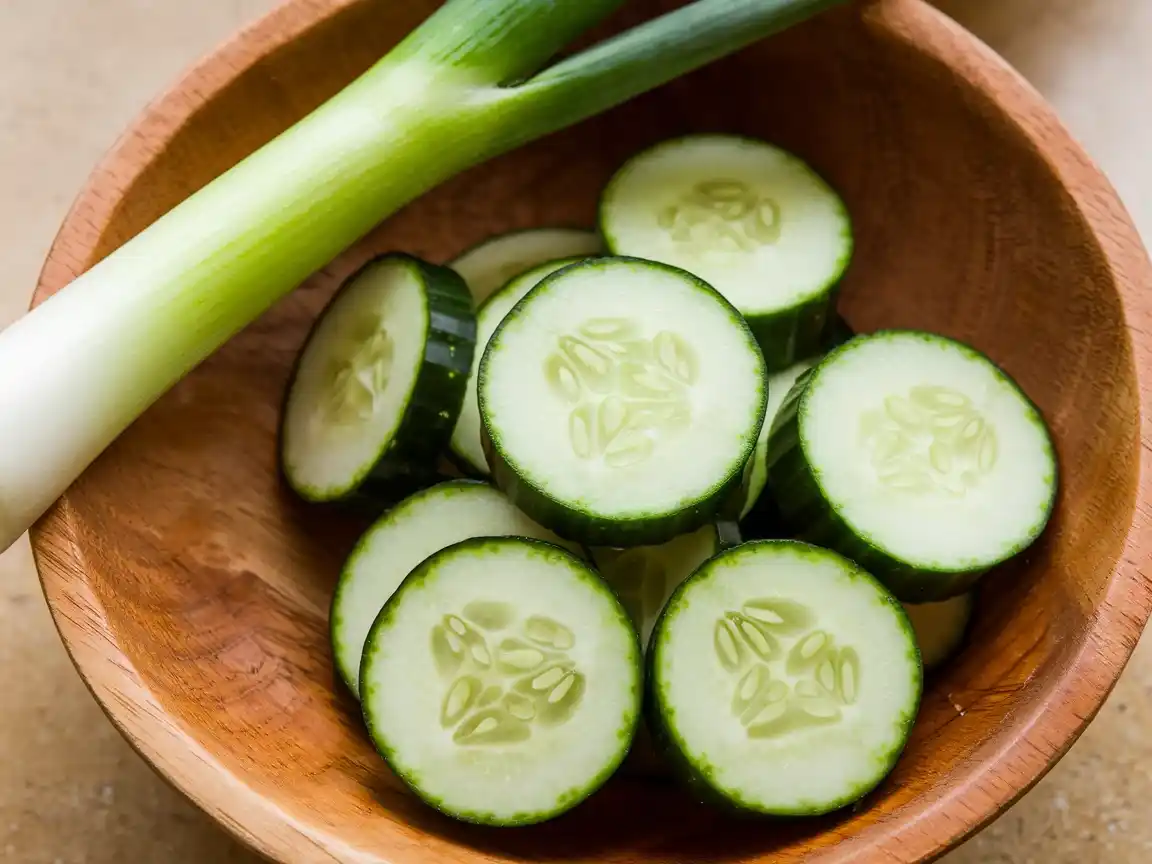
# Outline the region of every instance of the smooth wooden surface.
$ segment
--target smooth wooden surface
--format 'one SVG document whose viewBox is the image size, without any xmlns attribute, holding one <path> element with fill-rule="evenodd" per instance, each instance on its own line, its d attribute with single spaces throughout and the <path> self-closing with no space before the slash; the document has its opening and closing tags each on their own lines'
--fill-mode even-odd
<svg viewBox="0 0 1152 864">
<path fill-rule="evenodd" d="M 460 177 L 410 207 L 250 328 L 149 412 L 83 479 L 35 531 L 34 543 L 47 595 L 72 656 L 115 722 L 158 768 L 229 828 L 275 859 L 286 861 L 642 860 L 923 861 L 987 820 L 1037 778 L 1091 717 L 1129 653 L 1148 611 L 1146 486 L 1140 486 L 1140 393 L 1135 366 L 1148 371 L 1147 309 L 1136 300 L 1152 283 L 1145 255 L 1109 187 L 1025 85 L 963 33 L 916 0 L 883 0 L 832 15 L 709 69 L 617 112 Z M 321 518 L 293 501 L 276 483 L 271 433 L 288 363 L 310 318 L 342 275 L 372 251 L 398 247 L 443 260 L 490 231 L 544 222 L 591 220 L 595 190 L 627 153 L 667 133 L 719 128 L 763 135 L 802 152 L 842 190 L 857 218 L 858 256 L 846 287 L 845 310 L 856 327 L 913 324 L 972 340 L 1013 372 L 1054 422 L 1065 483 L 1052 532 L 1025 560 L 988 581 L 971 651 L 932 687 L 910 750 L 886 786 L 857 814 L 795 826 L 738 825 L 686 802 L 673 790 L 621 780 L 569 818 L 537 829 L 499 835 L 461 829 L 416 806 L 391 780 L 369 748 L 351 706 L 334 695 L 324 623 L 327 593 L 356 527 Z M 347 81 L 419 17 L 421 4 L 293 2 L 245 33 L 154 105 L 96 172 L 64 227 L 45 268 L 41 298 Z"/>
</svg>

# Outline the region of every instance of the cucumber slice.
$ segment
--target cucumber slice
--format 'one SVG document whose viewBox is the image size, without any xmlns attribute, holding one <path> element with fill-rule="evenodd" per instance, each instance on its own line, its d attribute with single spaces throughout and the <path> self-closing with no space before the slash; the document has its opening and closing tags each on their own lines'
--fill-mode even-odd
<svg viewBox="0 0 1152 864">
<path fill-rule="evenodd" d="M 378 520 L 359 540 L 342 569 L 335 589 L 330 612 L 330 630 L 336 666 L 341 677 L 355 696 L 359 694 L 359 675 L 364 643 L 374 618 L 408 573 L 432 553 L 460 541 L 479 536 L 522 536 L 562 543 L 555 535 L 531 521 L 494 488 L 478 481 L 455 480 L 440 483 L 403 501 Z"/>
<path fill-rule="evenodd" d="M 484 352 L 479 375 L 479 401 L 488 458 L 496 484 L 531 517 L 565 537 L 595 546 L 655 545 L 695 530 L 713 519 L 740 493 L 743 470 L 762 425 L 767 382 L 763 358 L 743 319 L 718 293 L 690 274 L 667 265 L 627 258 L 599 258 L 573 264 L 545 278 L 503 319 Z"/>
<path fill-rule="evenodd" d="M 768 379 L 768 394 L 763 425 L 753 454 L 747 466 L 748 478 L 745 503 L 740 516 L 741 521 L 746 519 L 761 496 L 766 485 L 768 474 L 767 464 L 768 440 L 775 418 L 786 397 L 799 376 L 817 363 L 820 358 L 811 358 L 795 364 L 782 371 L 771 374 Z"/>
<path fill-rule="evenodd" d="M 397 500 L 396 483 L 404 493 L 424 479 L 431 483 L 438 456 L 447 444 L 461 406 L 474 351 L 475 321 L 466 285 L 454 271 L 395 252 L 375 258 L 349 277 L 319 316 L 298 357 L 288 387 L 280 431 L 280 458 L 283 474 L 297 494 L 310 501 L 330 501 L 378 493 L 385 504 Z"/>
<path fill-rule="evenodd" d="M 361 676 L 364 713 L 373 743 L 394 771 L 422 800 L 452 817 L 472 823 L 506 826 L 540 823 L 570 810 L 602 786 L 624 760 L 638 725 L 642 693 L 642 661 L 637 637 L 620 603 L 593 571 L 567 552 L 546 543 L 515 538 L 482 538 L 462 542 L 433 555 L 411 573 L 381 612 L 368 637 Z"/>
<path fill-rule="evenodd" d="M 902 604 L 913 627 L 926 671 L 938 668 L 958 652 L 965 639 L 974 606 L 974 594 L 968 593 L 941 602 L 918 604 Z"/>
<path fill-rule="evenodd" d="M 596 232 L 584 229 L 560 227 L 549 227 L 519 230 L 491 237 L 465 251 L 448 265 L 464 278 L 477 305 L 481 303 L 515 277 L 544 262 L 562 258 L 588 256 L 602 252 L 602 242 Z"/>
<path fill-rule="evenodd" d="M 719 522 L 661 545 L 628 549 L 597 548 L 590 551 L 602 577 L 617 594 L 640 634 L 642 648 L 646 651 L 657 619 L 671 593 L 705 561 L 725 548 L 739 544 L 741 540 L 737 526 L 731 522 Z M 628 758 L 622 770 L 632 776 L 663 779 L 668 777 L 667 766 L 655 747 L 645 724 L 641 723 Z"/>
<path fill-rule="evenodd" d="M 818 363 L 822 355 L 801 361 L 786 369 L 769 376 L 769 388 L 765 419 L 753 456 L 746 469 L 747 478 L 745 503 L 740 518 L 745 539 L 783 539 L 787 536 L 777 507 L 770 494 L 764 494 L 768 472 L 767 460 L 769 436 L 780 408 L 800 375 Z M 844 319 L 837 313 L 832 314 L 824 336 L 825 348 L 830 350 L 850 340 L 855 334 Z"/>
<path fill-rule="evenodd" d="M 499 324 L 520 299 L 546 276 L 581 258 L 564 258 L 543 263 L 514 278 L 482 303 L 477 313 L 477 335 L 472 367 L 463 403 L 451 441 L 452 455 L 463 471 L 485 478 L 490 473 L 482 443 L 480 414 L 478 405 L 476 381 L 484 348 Z"/>
<path fill-rule="evenodd" d="M 1041 534 L 1052 512 L 1057 488 L 1057 463 L 1051 438 L 1041 414 L 1007 374 L 974 349 L 941 336 L 912 331 L 886 331 L 856 338 L 833 352 L 796 385 L 779 414 L 769 442 L 769 485 L 786 523 L 797 537 L 842 552 L 882 580 L 904 602 L 941 601 L 968 591 L 984 571 L 1026 549 Z"/>
<path fill-rule="evenodd" d="M 922 668 L 911 625 L 897 601 L 873 578 L 837 553 L 793 541 L 753 541 L 725 551 L 706 563 L 674 593 L 655 629 L 649 651 L 650 729 L 694 791 L 706 800 L 725 803 L 737 809 L 772 815 L 819 815 L 853 803 L 877 786 L 892 768 L 903 749 L 917 713 L 922 691 Z"/>
<path fill-rule="evenodd" d="M 601 232 L 610 251 L 665 262 L 695 273 L 722 293 L 744 315 L 761 346 L 770 372 L 785 369 L 799 360 L 818 353 L 839 282 L 851 258 L 853 242 L 849 217 L 841 199 L 804 161 L 782 149 L 762 141 L 733 135 L 708 134 L 669 139 L 633 157 L 616 173 L 604 190 L 600 205 Z"/>
<path fill-rule="evenodd" d="M 695 532 L 675 538 L 665 544 L 627 549 L 598 548 L 591 550 L 592 558 L 602 577 L 615 592 L 639 632 L 642 645 L 646 650 L 654 624 L 672 592 L 702 564 L 721 550 L 721 537 L 716 525 L 708 525 Z"/>
</svg>

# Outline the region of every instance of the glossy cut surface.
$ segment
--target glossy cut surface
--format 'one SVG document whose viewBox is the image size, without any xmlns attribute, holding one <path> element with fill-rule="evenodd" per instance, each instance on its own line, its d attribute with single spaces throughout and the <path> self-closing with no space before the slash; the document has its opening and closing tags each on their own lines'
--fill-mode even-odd
<svg viewBox="0 0 1152 864">
<path fill-rule="evenodd" d="M 119 728 L 161 772 L 230 830 L 276 861 L 408 864 L 564 860 L 665 864 L 700 861 L 911 864 L 932 859 L 995 816 L 1039 778 L 1091 719 L 1129 656 L 1149 612 L 1149 452 L 1140 447 L 1152 385 L 1151 270 L 1131 222 L 1108 184 L 1034 92 L 986 48 L 920 0 L 872 0 L 829 13 L 609 113 L 461 175 L 404 209 L 253 324 L 161 400 L 98 460 L 33 530 L 35 554 L 55 620 L 82 674 Z M 339 567 L 363 525 L 298 503 L 277 476 L 275 433 L 283 386 L 312 320 L 343 278 L 375 253 L 397 249 L 445 262 L 491 233 L 547 224 L 593 224 L 598 190 L 630 154 L 665 137 L 709 130 L 762 136 L 801 155 L 841 193 L 854 219 L 856 251 L 843 286 L 841 309 L 856 330 L 912 326 L 967 340 L 1009 370 L 1052 424 L 1063 479 L 1053 521 L 1035 548 L 984 580 L 967 649 L 930 683 L 909 747 L 893 773 L 858 811 L 790 824 L 735 821 L 659 783 L 619 776 L 588 802 L 555 823 L 504 833 L 464 827 L 439 816 L 404 792 L 373 751 L 355 707 L 335 682 L 327 632 L 328 605 Z M 90 177 L 51 250 L 37 295 L 38 302 L 353 79 L 431 10 L 435 0 L 290 0 L 199 64 L 144 112 Z M 675 4 L 636 0 L 614 27 Z"/>
</svg>

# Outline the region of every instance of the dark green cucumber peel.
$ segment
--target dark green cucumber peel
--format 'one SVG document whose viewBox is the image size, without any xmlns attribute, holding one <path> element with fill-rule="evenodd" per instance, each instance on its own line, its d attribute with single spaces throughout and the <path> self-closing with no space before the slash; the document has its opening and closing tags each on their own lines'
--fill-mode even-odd
<svg viewBox="0 0 1152 864">
<path fill-rule="evenodd" d="M 851 260 L 852 250 L 851 246 L 844 257 L 835 283 L 829 286 L 826 293 L 811 298 L 795 306 L 768 314 L 748 313 L 746 319 L 760 346 L 770 373 L 779 372 L 798 362 L 837 347 L 856 335 L 836 310 L 840 287 L 840 281 Z"/>
<path fill-rule="evenodd" d="M 277 434 L 277 450 L 282 453 L 287 400 L 290 396 L 303 354 L 329 309 L 371 268 L 395 260 L 419 270 L 425 286 L 428 306 L 427 335 L 423 361 L 410 392 L 404 416 L 388 444 L 373 463 L 342 494 L 333 498 L 317 496 L 290 481 L 282 458 L 277 458 L 279 476 L 302 498 L 315 503 L 338 502 L 368 512 L 376 512 L 444 479 L 438 468 L 439 456 L 446 450 L 465 394 L 475 343 L 475 320 L 471 296 L 461 277 L 448 267 L 432 264 L 403 252 L 390 252 L 373 257 L 345 279 L 314 321 L 295 359 L 283 395 Z"/>
<path fill-rule="evenodd" d="M 413 389 L 413 397 L 385 458 L 401 465 L 434 465 L 447 447 L 463 398 L 475 346 L 476 327 L 471 298 L 464 281 L 450 268 L 418 262 L 426 275 L 429 306 L 429 331 L 423 364 Z M 425 399 L 422 394 L 440 394 L 439 398 Z"/>
<path fill-rule="evenodd" d="M 651 774 L 656 774 L 656 766 L 662 767 L 664 775 L 673 781 L 694 801 L 732 815 L 743 816 L 756 815 L 738 806 L 729 798 L 715 789 L 708 779 L 708 769 L 694 765 L 675 742 L 676 738 L 659 711 L 659 696 L 652 672 L 654 660 L 650 655 L 646 664 L 644 710 L 644 728 L 647 732 L 652 755 L 646 766 Z"/>
<path fill-rule="evenodd" d="M 739 521 L 741 536 L 746 540 L 772 540 L 795 539 L 789 530 L 772 490 L 769 476 L 764 487 L 747 515 Z M 771 445 L 771 438 L 785 409 L 790 403 L 790 397 L 811 377 L 814 367 L 800 374 L 774 416 L 769 434 L 769 449 Z M 765 456 L 767 464 L 771 465 L 771 449 Z M 754 450 L 753 458 L 757 457 Z"/>
<path fill-rule="evenodd" d="M 790 535 L 770 489 L 765 484 L 746 515 L 738 519 L 743 539 L 788 539 Z M 832 311 L 827 320 L 821 339 L 820 360 L 829 352 L 854 338 L 857 334 L 838 312 Z M 749 462 L 746 471 L 746 479 L 752 478 L 753 460 L 761 458 L 761 450 L 758 446 Z M 769 429 L 761 434 L 771 434 Z M 770 375 L 770 388 L 773 383 Z"/>
<path fill-rule="evenodd" d="M 768 444 L 768 482 L 766 492 L 779 519 L 780 527 L 799 540 L 838 551 L 881 580 L 900 600 L 910 602 L 928 602 L 946 599 L 969 590 L 987 569 L 956 572 L 933 572 L 910 566 L 889 555 L 852 530 L 827 500 L 803 451 L 799 427 L 799 418 L 804 396 L 815 372 L 815 367 L 800 377 L 782 406 Z"/>
<path fill-rule="evenodd" d="M 663 648 L 662 634 L 664 621 L 684 602 L 684 595 L 694 581 L 710 577 L 709 561 L 676 588 L 658 619 L 646 659 L 644 719 L 655 749 L 670 773 L 696 801 L 725 811 L 737 816 L 766 819 L 819 816 L 856 804 L 877 788 L 865 789 L 836 803 L 833 808 L 800 809 L 790 812 L 767 812 L 720 789 L 713 783 L 711 766 L 696 764 L 687 755 L 687 748 L 668 721 L 675 714 L 663 701 L 662 695 L 656 684 L 655 666 L 660 662 Z M 923 667 L 920 661 L 913 628 L 900 604 L 874 576 L 849 560 L 858 578 L 876 583 L 898 611 L 909 638 L 911 650 L 917 653 L 917 667 L 922 671 L 916 687 L 923 698 Z M 825 554 L 827 550 L 799 541 L 787 539 L 747 541 L 736 547 L 725 550 L 711 561 L 765 545 L 780 544 L 810 547 L 813 553 Z M 892 771 L 903 752 L 918 713 L 918 707 L 905 718 L 902 744 L 885 755 L 884 778 Z"/>
<path fill-rule="evenodd" d="M 780 409 L 768 443 L 768 481 L 765 495 L 772 499 L 782 528 L 796 539 L 834 550 L 855 562 L 882 582 L 900 601 L 912 603 L 938 602 L 969 592 L 989 569 L 1012 558 L 1036 539 L 1030 537 L 996 561 L 977 568 L 958 570 L 947 570 L 913 566 L 890 555 L 861 532 L 849 526 L 830 504 L 805 454 L 800 429 L 800 418 L 810 386 L 824 363 L 817 365 L 800 376 Z M 1058 479 L 1054 478 L 1048 508 L 1039 524 L 1046 524 L 1054 507 L 1058 488 Z M 1023 391 L 1006 377 L 1039 418 L 1041 413 Z M 853 342 L 849 341 L 830 352 L 828 358 L 853 349 Z M 883 336 L 885 332 L 904 333 L 915 331 L 879 331 L 873 336 Z M 975 355 L 989 359 L 968 346 L 962 346 Z M 930 338 L 939 338 L 932 334 L 923 334 Z"/>
<path fill-rule="evenodd" d="M 843 236 L 847 244 L 843 254 L 837 262 L 836 270 L 821 294 L 816 294 L 800 304 L 768 314 L 750 313 L 746 318 L 763 351 L 769 372 L 780 371 L 804 359 L 826 351 L 855 334 L 836 310 L 843 279 L 852 261 L 855 249 L 855 238 L 851 228 L 852 222 L 847 207 L 837 191 L 808 165 L 802 162 L 806 170 L 814 175 L 835 194 L 846 226 Z"/>
<path fill-rule="evenodd" d="M 826 343 L 826 337 L 833 317 L 837 290 L 833 287 L 827 294 L 812 298 L 797 305 L 777 312 L 759 315 L 752 313 L 745 317 L 760 346 L 770 373 L 781 371 L 798 362 L 819 352 Z"/>
<path fill-rule="evenodd" d="M 854 236 L 849 212 L 839 192 L 822 176 L 796 154 L 788 153 L 790 160 L 831 192 L 835 197 L 846 227 L 842 234 L 847 244 L 843 254 L 836 262 L 834 272 L 822 289 L 814 292 L 798 304 L 769 312 L 761 312 L 740 310 L 760 346 L 769 373 L 778 372 L 805 358 L 827 350 L 829 344 L 843 338 L 846 331 L 838 325 L 845 323 L 835 310 L 842 281 L 854 255 Z M 621 248 L 621 242 L 606 228 L 608 207 L 612 204 L 613 181 L 603 189 L 598 205 L 597 223 L 605 246 L 612 255 L 629 255 L 628 251 Z M 636 153 L 617 169 L 611 181 L 626 173 L 630 165 L 660 149 L 679 145 L 683 140 L 699 136 L 687 135 L 662 141 Z M 753 136 L 724 133 L 724 138 L 743 139 L 756 145 L 765 144 L 775 145 Z"/>
<path fill-rule="evenodd" d="M 396 610 L 407 592 L 421 589 L 423 583 L 444 557 L 471 550 L 480 550 L 512 543 L 536 546 L 541 553 L 569 559 L 573 569 L 587 585 L 610 599 L 620 620 L 635 635 L 635 630 L 626 611 L 609 587 L 587 563 L 561 547 L 536 539 L 516 537 L 481 537 L 468 539 L 441 549 L 419 564 L 405 579 L 380 611 L 368 635 L 361 667 L 360 688 L 362 693 L 363 719 L 374 747 L 393 773 L 424 803 L 460 821 L 483 826 L 518 827 L 531 825 L 555 818 L 579 805 L 601 788 L 628 758 L 642 719 L 643 685 L 643 660 L 639 637 L 635 636 L 633 659 L 639 672 L 633 707 L 620 734 L 621 745 L 614 760 L 582 788 L 570 790 L 556 808 L 543 812 L 521 813 L 511 819 L 495 818 L 492 813 L 448 811 L 442 802 L 421 788 L 419 776 L 406 769 L 373 722 L 368 705 L 372 699 L 374 687 L 367 679 L 370 659 L 375 650 L 379 633 L 393 622 Z"/>
<path fill-rule="evenodd" d="M 451 478 L 437 471 L 411 467 L 382 465 L 378 464 L 357 488 L 338 502 L 345 507 L 367 515 L 379 514 L 409 497 Z"/>
<path fill-rule="evenodd" d="M 730 502 L 740 498 L 743 472 L 739 470 L 721 486 L 692 504 L 672 514 L 634 515 L 618 522 L 588 515 L 555 499 L 510 468 L 493 446 L 488 430 L 485 426 L 482 430 L 483 448 L 492 469 L 491 480 L 511 501 L 533 520 L 564 539 L 592 547 L 607 546 L 620 548 L 661 544 L 678 535 L 690 533 L 715 520 L 720 513 L 730 509 Z"/>
</svg>

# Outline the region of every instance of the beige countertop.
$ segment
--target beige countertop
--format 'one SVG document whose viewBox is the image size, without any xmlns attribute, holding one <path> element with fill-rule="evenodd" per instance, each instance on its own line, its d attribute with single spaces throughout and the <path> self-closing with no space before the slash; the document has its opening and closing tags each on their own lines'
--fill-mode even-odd
<svg viewBox="0 0 1152 864">
<path fill-rule="evenodd" d="M 0 325 L 25 309 L 41 261 L 68 205 L 92 166 L 141 105 L 192 60 L 242 23 L 274 5 L 274 0 L 2 0 L 0 15 Z M 255 862 L 143 764 L 108 723 L 71 666 L 56 635 L 37 583 L 26 540 L 0 560 L 0 859 L 29 864 L 189 864 Z M 1117 186 L 1145 236 L 1152 238 L 1152 123 L 1147 83 L 1152 79 L 1152 3 L 1147 0 L 939 0 L 940 4 L 1009 59 L 1047 97 Z M 1152 788 L 1152 655 L 1152 638 L 1145 640 L 1106 706 L 1080 742 L 1042 783 L 988 830 L 946 859 L 946 864 L 1144 864 L 1152 861 L 1152 820 L 1146 819 Z"/>
</svg>

